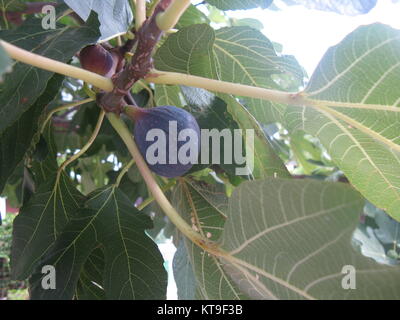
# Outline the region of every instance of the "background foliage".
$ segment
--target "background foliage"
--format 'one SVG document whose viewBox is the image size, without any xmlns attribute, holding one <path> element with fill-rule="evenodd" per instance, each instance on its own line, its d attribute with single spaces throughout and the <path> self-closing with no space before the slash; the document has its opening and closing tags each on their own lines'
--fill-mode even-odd
<svg viewBox="0 0 400 320">
<path fill-rule="evenodd" d="M 100 110 L 93 102 L 58 112 L 52 118 L 51 125 L 45 125 L 46 115 L 61 105 L 87 98 L 82 82 L 10 60 L 0 48 L 0 71 L 3 75 L 0 93 L 0 190 L 12 206 L 21 209 L 14 221 L 11 256 L 12 278 L 29 281 L 31 299 L 162 299 L 166 297 L 167 276 L 162 256 L 156 244 L 172 238 L 177 250 L 172 264 L 180 299 L 398 299 L 400 295 L 399 243 L 400 233 L 400 156 L 399 123 L 400 91 L 396 89 L 400 79 L 400 32 L 388 26 L 377 24 L 360 27 L 327 52 L 314 73 L 308 77 L 295 58 L 281 53 L 281 46 L 265 37 L 255 19 L 230 19 L 223 10 L 259 7 L 277 9 L 273 1 L 211 1 L 191 6 L 177 24 L 178 31 L 162 39 L 154 55 L 155 65 L 159 70 L 176 72 L 288 92 L 299 92 L 307 99 L 304 105 L 286 105 L 259 99 L 222 94 L 185 86 L 155 85 L 140 81 L 131 90 L 139 106 L 175 105 L 186 109 L 194 115 L 202 128 L 255 129 L 255 169 L 250 177 L 235 176 L 235 165 L 195 166 L 186 176 L 171 180 L 156 178 L 183 218 L 205 237 L 218 243 L 227 253 L 223 258 L 208 253 L 181 235 L 155 203 L 140 207 L 151 196 L 134 164 L 123 177 L 119 175 L 131 159 L 121 140 L 108 122 L 104 122 L 96 140 L 86 153 L 60 174 L 57 169 L 61 163 L 82 148 L 94 130 Z M 83 20 L 68 16 L 59 19 L 56 30 L 42 30 L 40 14 L 23 16 L 24 22 L 17 25 L 2 15 L 0 38 L 32 52 L 73 65 L 80 65 L 75 55 L 81 48 L 131 28 L 134 21 L 129 1 L 69 1 L 58 1 L 58 15 L 71 7 Z M 366 13 L 375 6 L 376 1 L 286 1 L 287 3 L 352 15 Z M 47 291 L 40 288 L 41 267 L 48 264 L 55 265 L 59 273 L 56 291 Z M 357 271 L 357 290 L 342 290 L 343 265 L 353 265 Z M 2 12 L 20 12 L 28 1 L 2 1 Z M 2 231 L 7 246 L 2 255 L 9 257 L 10 238 L 8 229 Z"/>
</svg>

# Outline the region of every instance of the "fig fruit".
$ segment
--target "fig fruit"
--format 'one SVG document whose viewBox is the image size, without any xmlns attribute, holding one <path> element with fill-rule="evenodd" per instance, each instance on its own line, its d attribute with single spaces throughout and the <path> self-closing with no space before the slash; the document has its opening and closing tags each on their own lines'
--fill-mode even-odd
<svg viewBox="0 0 400 320">
<path fill-rule="evenodd" d="M 100 45 L 96 44 L 97 45 L 89 45 L 82 49 L 79 55 L 80 62 L 83 68 L 90 71 L 101 75 L 107 77 L 111 77 L 116 71 L 118 60 L 115 56 Z"/>
<path fill-rule="evenodd" d="M 200 148 L 200 128 L 195 118 L 188 112 L 183 109 L 173 106 L 158 106 L 158 107 L 147 109 L 136 107 L 128 107 L 127 115 L 133 118 L 135 122 L 134 131 L 134 138 L 143 157 L 152 171 L 161 176 L 169 178 L 173 178 L 181 176 L 188 172 L 197 161 Z"/>
</svg>

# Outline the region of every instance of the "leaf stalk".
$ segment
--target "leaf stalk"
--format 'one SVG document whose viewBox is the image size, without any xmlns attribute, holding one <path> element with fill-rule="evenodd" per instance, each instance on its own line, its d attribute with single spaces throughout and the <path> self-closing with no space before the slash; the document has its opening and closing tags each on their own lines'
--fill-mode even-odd
<svg viewBox="0 0 400 320">
<path fill-rule="evenodd" d="M 120 118 L 119 116 L 113 113 L 108 113 L 107 117 L 111 124 L 124 142 L 132 156 L 139 170 L 151 193 L 154 198 L 171 221 L 178 229 L 183 234 L 193 242 L 203 247 L 210 241 L 202 237 L 198 232 L 194 231 L 191 227 L 179 214 L 171 204 L 157 183 L 140 152 L 129 130 L 125 124 Z"/>
<path fill-rule="evenodd" d="M 190 0 L 174 0 L 168 7 L 165 11 L 158 14 L 156 18 L 156 22 L 159 29 L 163 31 L 167 31 L 173 28 L 174 27 L 190 4 Z"/>
<path fill-rule="evenodd" d="M 114 86 L 111 79 L 101 76 L 95 73 L 54 60 L 28 51 L 11 44 L 0 39 L 0 43 L 4 48 L 11 58 L 24 63 L 46 70 L 57 73 L 87 82 L 103 90 L 108 92 L 112 90 Z"/>
<path fill-rule="evenodd" d="M 281 91 L 246 85 L 228 82 L 190 75 L 179 73 L 154 70 L 149 73 L 151 76 L 146 77 L 146 81 L 156 84 L 177 85 L 182 85 L 196 87 L 211 91 L 247 97 L 260 99 L 282 104 L 297 105 L 310 105 L 310 103 L 314 104 L 311 99 L 307 99 L 306 95 L 302 92 L 295 93 Z"/>
</svg>

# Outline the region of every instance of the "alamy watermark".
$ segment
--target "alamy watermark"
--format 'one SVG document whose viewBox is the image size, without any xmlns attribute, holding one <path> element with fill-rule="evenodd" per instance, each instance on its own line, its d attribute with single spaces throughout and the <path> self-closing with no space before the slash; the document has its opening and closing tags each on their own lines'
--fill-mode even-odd
<svg viewBox="0 0 400 320">
<path fill-rule="evenodd" d="M 56 288 L 56 270 L 54 266 L 50 265 L 47 265 L 43 266 L 41 271 L 44 276 L 42 278 L 41 285 L 44 290 L 55 290 Z"/>
<path fill-rule="evenodd" d="M 145 157 L 148 163 L 152 165 L 159 164 L 180 164 L 184 165 L 191 164 L 221 164 L 221 145 L 223 148 L 223 164 L 236 164 L 235 171 L 237 175 L 251 175 L 254 168 L 254 129 L 249 129 L 245 130 L 239 129 L 225 129 L 221 130 L 215 129 L 201 129 L 200 138 L 195 130 L 188 128 L 178 131 L 177 121 L 169 121 L 168 134 L 161 129 L 157 128 L 150 129 L 146 135 L 146 142 L 154 142 L 147 148 Z M 180 144 L 178 149 L 178 142 L 185 142 Z M 243 149 L 243 141 L 246 145 Z M 242 155 L 245 150 L 245 156 Z"/>
<path fill-rule="evenodd" d="M 41 25 L 42 23 L 42 28 L 46 30 L 52 29 L 56 29 L 56 10 L 54 6 L 50 5 L 46 5 L 42 7 L 42 13 L 46 15 L 42 18 Z"/>
<path fill-rule="evenodd" d="M 356 288 L 356 270 L 354 266 L 350 265 L 346 265 L 344 266 L 343 267 L 341 273 L 346 275 L 342 278 L 341 284 L 342 288 L 346 290 L 355 290 Z"/>
</svg>

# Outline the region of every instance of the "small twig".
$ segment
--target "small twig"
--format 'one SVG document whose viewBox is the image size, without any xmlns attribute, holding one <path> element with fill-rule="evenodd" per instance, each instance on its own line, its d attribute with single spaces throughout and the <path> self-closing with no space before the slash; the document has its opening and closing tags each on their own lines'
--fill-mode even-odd
<svg viewBox="0 0 400 320">
<path fill-rule="evenodd" d="M 114 185 L 117 187 L 120 185 L 121 181 L 124 176 L 128 171 L 135 163 L 135 161 L 136 160 L 132 159 L 131 160 L 121 171 L 118 176 L 116 181 Z"/>
<path fill-rule="evenodd" d="M 154 0 L 150 5 L 150 6 L 147 11 L 147 16 L 152 16 L 156 7 L 158 4 L 160 0 Z"/>
<path fill-rule="evenodd" d="M 126 96 L 125 95 L 125 99 L 128 105 L 131 105 L 138 106 L 131 93 L 132 92 L 128 92 Z"/>
<path fill-rule="evenodd" d="M 122 39 L 120 35 L 118 35 L 117 38 L 117 44 L 120 48 L 122 45 Z"/>
<path fill-rule="evenodd" d="M 58 170 L 58 175 L 71 163 L 76 160 L 86 152 L 90 147 L 93 143 L 97 136 L 99 132 L 105 116 L 105 112 L 102 110 L 100 114 L 95 128 L 91 136 L 87 142 L 82 148 L 81 150 L 62 163 Z"/>
<path fill-rule="evenodd" d="M 142 202 L 137 208 L 140 212 L 142 210 L 156 200 L 155 199 L 153 196 L 151 196 Z M 161 187 L 161 190 L 164 192 L 168 191 L 171 188 L 176 184 L 176 182 L 175 180 L 171 180 L 165 185 Z"/>
<path fill-rule="evenodd" d="M 120 51 L 121 55 L 125 55 L 126 53 L 131 52 L 135 45 L 137 41 L 137 40 L 136 36 L 134 39 L 128 39 L 125 43 L 120 49 Z"/>
<path fill-rule="evenodd" d="M 146 19 L 146 0 L 136 0 L 135 11 L 135 26 L 136 30 L 139 30 L 145 21 Z"/>
<path fill-rule="evenodd" d="M 190 0 L 176 0 L 171 3 L 171 4 L 165 11 L 158 14 L 156 18 L 157 25 L 161 30 L 166 31 L 167 31 L 173 28 L 179 20 L 182 15 L 189 6 L 190 4 Z"/>
<path fill-rule="evenodd" d="M 72 108 L 88 103 L 94 101 L 94 99 L 90 98 L 87 99 L 72 103 L 61 106 L 58 107 L 50 111 L 47 116 L 45 121 L 43 123 L 40 132 L 44 132 L 43 131 L 47 124 L 55 113 Z"/>
<path fill-rule="evenodd" d="M 42 69 L 61 74 L 77 79 L 79 79 L 89 83 L 105 91 L 110 91 L 113 89 L 113 85 L 112 81 L 108 78 L 99 75 L 95 73 L 54 60 L 28 51 L 11 44 L 0 39 L 0 43 L 6 51 L 10 56 L 12 58 L 19 61 Z"/>
</svg>

